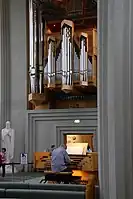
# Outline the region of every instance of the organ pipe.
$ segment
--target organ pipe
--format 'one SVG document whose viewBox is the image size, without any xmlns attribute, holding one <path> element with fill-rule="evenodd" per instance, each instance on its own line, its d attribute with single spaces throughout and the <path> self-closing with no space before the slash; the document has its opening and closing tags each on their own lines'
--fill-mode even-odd
<svg viewBox="0 0 133 199">
<path fill-rule="evenodd" d="M 48 87 L 55 87 L 55 64 L 56 60 L 55 59 L 56 55 L 55 50 L 56 52 L 56 42 L 54 37 L 48 37 Z"/>
<path fill-rule="evenodd" d="M 88 34 L 86 33 L 81 33 L 80 40 L 80 79 L 81 85 L 86 86 L 88 86 Z"/>
<path fill-rule="evenodd" d="M 63 90 L 67 88 L 69 89 L 72 88 L 73 83 L 72 80 L 73 61 L 73 40 L 74 26 L 73 22 L 68 20 L 64 20 L 61 24 L 62 34 L 62 88 Z"/>
<path fill-rule="evenodd" d="M 31 93 L 35 93 L 36 91 L 36 85 L 35 87 L 36 83 L 35 84 L 36 80 L 36 68 L 34 66 L 34 16 L 33 1 L 31 0 L 29 0 L 29 43 L 30 59 L 30 66 L 29 70 L 30 78 L 30 91 Z"/>
<path fill-rule="evenodd" d="M 42 11 L 41 13 L 40 9 L 38 14 L 39 14 L 38 18 L 39 16 L 39 93 L 43 93 L 44 91 L 43 79 L 44 77 L 44 29 L 45 31 L 44 26 L 42 15 Z"/>
<path fill-rule="evenodd" d="M 56 55 L 56 85 L 60 85 L 62 80 L 62 52 L 61 47 L 62 43 L 60 40 L 58 47 L 57 45 L 56 52 L 57 52 Z"/>
<path fill-rule="evenodd" d="M 37 5 L 33 3 L 33 0 L 29 0 L 29 42 L 30 60 L 30 72 L 29 70 L 30 78 L 30 92 L 33 93 L 38 93 L 39 91 L 39 81 L 38 74 L 39 56 L 39 17 Z"/>
</svg>

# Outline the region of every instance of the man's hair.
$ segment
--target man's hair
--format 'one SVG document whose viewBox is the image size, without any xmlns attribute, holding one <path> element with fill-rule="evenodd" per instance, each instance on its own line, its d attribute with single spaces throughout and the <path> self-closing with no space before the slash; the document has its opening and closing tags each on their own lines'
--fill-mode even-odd
<svg viewBox="0 0 133 199">
<path fill-rule="evenodd" d="M 91 149 L 90 148 L 89 144 L 88 143 L 87 150 Z"/>
<path fill-rule="evenodd" d="M 2 151 L 6 152 L 6 148 L 2 148 Z"/>
<path fill-rule="evenodd" d="M 51 149 L 55 148 L 55 145 L 51 145 Z"/>
</svg>

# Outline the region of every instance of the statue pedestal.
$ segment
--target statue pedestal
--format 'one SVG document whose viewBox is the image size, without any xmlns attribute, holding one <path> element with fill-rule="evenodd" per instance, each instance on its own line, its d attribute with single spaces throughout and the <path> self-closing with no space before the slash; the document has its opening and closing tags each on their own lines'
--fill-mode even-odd
<svg viewBox="0 0 133 199">
<path fill-rule="evenodd" d="M 30 93 L 29 95 L 29 99 L 28 99 L 35 107 L 35 109 L 39 110 L 43 109 L 47 109 L 48 107 L 46 103 L 47 102 L 46 97 L 44 94 L 36 93 Z"/>
</svg>

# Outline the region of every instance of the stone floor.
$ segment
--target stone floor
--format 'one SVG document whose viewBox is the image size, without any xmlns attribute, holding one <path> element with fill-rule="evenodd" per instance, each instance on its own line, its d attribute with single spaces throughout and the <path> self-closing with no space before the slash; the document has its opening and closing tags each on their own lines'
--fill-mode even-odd
<svg viewBox="0 0 133 199">
<path fill-rule="evenodd" d="M 40 178 L 43 178 L 43 173 L 33 172 L 29 173 L 31 172 L 26 173 L 24 172 L 20 172 L 13 175 L 9 174 L 6 174 L 6 175 L 3 179 L 0 175 L 0 182 L 4 182 L 2 181 L 9 182 L 21 182 L 36 183 L 40 183 L 38 182 L 42 179 Z"/>
<path fill-rule="evenodd" d="M 26 173 L 24 172 L 20 172 L 22 173 L 17 173 L 13 175 L 9 174 L 6 175 L 5 178 L 2 178 L 0 175 L 0 182 L 20 182 L 35 183 L 39 183 L 41 179 L 42 177 L 43 179 L 43 173 L 38 172 L 40 173 L 35 172 L 29 173 L 31 172 Z M 0 198 L 3 199 L 5 198 Z"/>
</svg>

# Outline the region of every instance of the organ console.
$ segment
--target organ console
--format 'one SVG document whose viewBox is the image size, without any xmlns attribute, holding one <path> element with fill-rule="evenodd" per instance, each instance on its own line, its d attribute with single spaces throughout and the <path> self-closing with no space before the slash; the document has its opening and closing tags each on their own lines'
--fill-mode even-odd
<svg viewBox="0 0 133 199">
<path fill-rule="evenodd" d="M 29 101 L 33 103 L 35 107 L 39 105 L 37 104 L 47 103 L 47 98 L 49 98 L 49 91 L 54 90 L 56 94 L 62 92 L 71 94 L 79 93 L 86 92 L 89 87 L 96 87 L 97 63 L 97 44 L 96 40 L 97 36 L 97 32 L 96 29 L 88 30 L 87 28 L 83 30 L 74 30 L 74 22 L 70 20 L 64 20 L 61 22 L 60 31 L 55 34 L 50 31 L 45 31 L 44 23 L 41 10 L 34 3 L 33 5 L 33 0 L 29 0 L 29 52 L 30 50 L 29 78 L 30 84 Z"/>
</svg>

